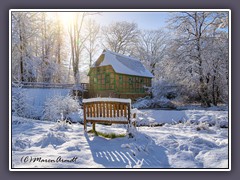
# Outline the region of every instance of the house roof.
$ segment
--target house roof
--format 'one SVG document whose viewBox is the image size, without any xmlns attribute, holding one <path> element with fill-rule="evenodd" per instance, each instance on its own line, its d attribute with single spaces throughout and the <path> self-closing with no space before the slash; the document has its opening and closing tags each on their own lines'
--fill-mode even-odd
<svg viewBox="0 0 240 180">
<path fill-rule="evenodd" d="M 93 67 L 102 66 L 111 65 L 114 70 L 116 73 L 132 75 L 138 76 L 147 77 L 153 78 L 154 77 L 150 71 L 145 68 L 141 62 L 137 59 L 123 55 L 107 50 L 104 50 L 101 55 L 98 59 L 94 64 Z"/>
</svg>

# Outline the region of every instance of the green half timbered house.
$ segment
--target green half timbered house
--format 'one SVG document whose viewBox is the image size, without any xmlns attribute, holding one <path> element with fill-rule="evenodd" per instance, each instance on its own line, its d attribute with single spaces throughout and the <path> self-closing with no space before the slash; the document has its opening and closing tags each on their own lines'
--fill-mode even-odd
<svg viewBox="0 0 240 180">
<path fill-rule="evenodd" d="M 151 87 L 151 80 L 153 76 L 143 65 L 139 60 L 127 56 L 112 52 L 108 50 L 104 50 L 103 52 L 91 68 L 88 74 L 90 80 L 89 89 L 89 97 L 107 97 L 124 98 L 128 98 L 135 99 L 139 97 L 143 97 L 147 95 L 147 87 Z"/>
</svg>

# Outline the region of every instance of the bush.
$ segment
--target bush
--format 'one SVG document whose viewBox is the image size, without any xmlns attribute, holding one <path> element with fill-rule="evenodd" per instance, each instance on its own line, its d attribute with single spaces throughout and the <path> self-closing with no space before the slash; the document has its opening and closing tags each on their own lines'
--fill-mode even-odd
<svg viewBox="0 0 240 180">
<path fill-rule="evenodd" d="M 180 96 L 181 92 L 181 86 L 178 86 L 174 84 L 164 81 L 155 81 L 152 86 L 153 87 L 149 88 L 149 92 L 151 92 L 153 96 L 152 98 L 150 97 L 141 98 L 137 99 L 135 103 L 134 102 L 133 107 L 140 109 L 155 108 L 159 108 L 176 109 L 176 105 L 172 102 L 172 100 Z"/>
<path fill-rule="evenodd" d="M 56 121 L 63 118 L 63 119 L 67 119 L 67 118 L 70 114 L 77 113 L 79 112 L 80 106 L 77 100 L 75 100 L 70 96 L 69 95 L 67 96 L 56 95 L 56 96 L 49 98 L 46 101 L 44 110 L 44 114 L 42 118 L 42 119 Z M 60 116 L 64 115 L 63 116 L 63 117 Z"/>
<path fill-rule="evenodd" d="M 28 102 L 29 98 L 30 98 L 26 92 L 22 87 L 21 83 L 12 83 L 13 88 L 12 91 L 12 115 L 21 117 L 25 117 L 27 118 L 32 117 L 33 113 L 33 109 L 29 104 Z"/>
<path fill-rule="evenodd" d="M 175 85 L 177 84 L 173 84 L 166 81 L 156 81 L 155 83 L 154 81 L 151 89 L 153 96 L 153 97 L 158 98 L 163 98 L 163 97 L 172 100 L 170 99 L 175 99 L 178 95 L 179 97 L 180 89 L 182 87 Z"/>
<path fill-rule="evenodd" d="M 163 108 L 172 109 L 176 109 L 176 105 L 175 104 L 171 102 L 172 101 L 164 97 L 157 98 L 159 97 L 153 97 L 155 98 L 151 99 L 147 97 L 145 98 L 139 98 L 133 105 L 134 108 L 142 109 L 157 108 Z"/>
</svg>

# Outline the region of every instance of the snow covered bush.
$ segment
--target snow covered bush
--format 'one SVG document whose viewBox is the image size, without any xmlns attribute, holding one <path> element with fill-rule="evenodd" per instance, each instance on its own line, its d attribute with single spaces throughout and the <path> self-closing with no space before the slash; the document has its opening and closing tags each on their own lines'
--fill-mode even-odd
<svg viewBox="0 0 240 180">
<path fill-rule="evenodd" d="M 34 111 L 33 113 L 33 108 L 29 105 L 28 101 L 30 97 L 27 93 L 22 87 L 21 83 L 17 83 L 19 82 L 15 83 L 12 83 L 13 88 L 12 89 L 12 115 L 22 117 L 33 117 Z"/>
<path fill-rule="evenodd" d="M 149 88 L 149 92 L 151 92 L 153 96 L 152 98 L 150 97 L 140 98 L 132 105 L 136 108 L 142 109 L 155 108 L 166 108 L 175 109 L 176 107 L 172 100 L 179 96 L 180 92 L 179 88 L 181 87 L 172 84 L 165 81 L 155 81 L 152 86 L 153 87 Z"/>
<path fill-rule="evenodd" d="M 34 145 L 38 147 L 44 148 L 50 145 L 51 146 L 55 148 L 55 149 L 59 146 L 63 144 L 69 140 L 69 138 L 63 133 L 50 131 L 46 134 L 42 135 L 42 137 L 38 139 L 36 143 Z"/>
<path fill-rule="evenodd" d="M 49 98 L 46 101 L 44 110 L 44 114 L 42 118 L 42 119 L 56 121 L 62 118 L 61 116 L 61 112 L 63 114 L 63 118 L 66 119 L 70 119 L 71 121 L 71 117 L 77 114 L 79 114 L 80 108 L 80 106 L 77 100 L 75 100 L 70 96 L 69 95 L 67 96 L 56 95 L 56 96 Z M 80 120 L 80 115 L 79 118 Z"/>
<path fill-rule="evenodd" d="M 162 81 L 157 81 L 153 82 L 152 86 L 151 91 L 153 95 L 153 97 L 157 98 L 161 98 L 164 97 L 168 99 L 172 99 L 176 98 L 179 94 L 180 93 L 179 89 L 180 87 L 174 84 L 170 83 L 166 81 L 160 80 Z"/>
<path fill-rule="evenodd" d="M 196 126 L 196 130 L 199 131 L 204 130 L 209 131 L 210 129 L 209 130 L 209 125 L 205 123 L 201 122 Z"/>
<path fill-rule="evenodd" d="M 128 127 L 127 133 L 129 138 L 132 138 L 136 136 L 138 132 L 135 126 L 131 123 L 130 123 Z"/>
<path fill-rule="evenodd" d="M 134 108 L 142 109 L 159 108 L 163 108 L 176 109 L 176 105 L 175 104 L 171 102 L 172 101 L 164 97 L 154 97 L 152 100 L 150 97 L 146 97 L 144 98 L 139 98 L 133 105 Z"/>
<path fill-rule="evenodd" d="M 13 139 L 12 145 L 13 151 L 21 151 L 25 149 L 30 147 L 32 143 L 30 139 L 26 138 L 25 139 L 21 137 L 16 138 L 14 141 Z"/>
</svg>

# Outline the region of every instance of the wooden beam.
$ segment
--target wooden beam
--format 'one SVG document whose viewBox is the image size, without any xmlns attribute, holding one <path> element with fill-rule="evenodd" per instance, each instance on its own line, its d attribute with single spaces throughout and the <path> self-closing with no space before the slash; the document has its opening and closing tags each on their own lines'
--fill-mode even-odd
<svg viewBox="0 0 240 180">
<path fill-rule="evenodd" d="M 107 120 L 93 120 L 90 119 L 86 121 L 92 123 L 94 122 L 97 123 L 112 124 L 128 124 L 128 121 L 117 121 L 113 120 L 115 121 Z"/>
</svg>

